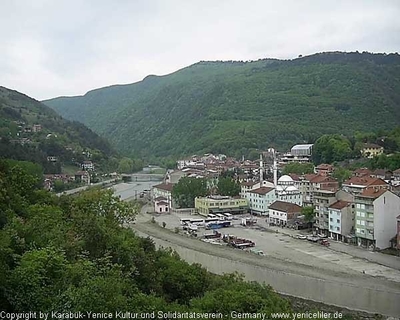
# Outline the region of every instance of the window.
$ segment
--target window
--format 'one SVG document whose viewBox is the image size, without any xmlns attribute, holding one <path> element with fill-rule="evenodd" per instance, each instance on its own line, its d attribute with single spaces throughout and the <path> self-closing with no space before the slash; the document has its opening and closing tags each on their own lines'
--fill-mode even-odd
<svg viewBox="0 0 400 320">
<path fill-rule="evenodd" d="M 365 212 L 361 212 L 361 217 L 365 217 Z"/>
<path fill-rule="evenodd" d="M 337 223 L 340 223 L 340 221 L 341 220 L 337 219 Z"/>
<path fill-rule="evenodd" d="M 333 222 L 333 218 L 330 218 L 330 221 Z"/>
<path fill-rule="evenodd" d="M 359 230 L 362 231 L 359 233 L 364 234 L 365 234 L 365 230 L 363 229 Z"/>
<path fill-rule="evenodd" d="M 363 220 L 361 220 L 361 225 L 364 226 L 365 226 L 365 221 Z"/>
<path fill-rule="evenodd" d="M 337 229 L 335 230 L 340 231 L 340 228 L 338 227 L 335 228 Z"/>
<path fill-rule="evenodd" d="M 360 233 L 360 229 L 358 227 L 356 230 L 357 233 Z"/>
<path fill-rule="evenodd" d="M 357 225 L 360 225 L 361 223 L 360 219 L 359 221 L 358 219 L 356 222 Z"/>
<path fill-rule="evenodd" d="M 361 204 L 361 209 L 365 210 L 365 204 Z"/>
<path fill-rule="evenodd" d="M 356 213 L 357 218 L 358 217 L 360 217 L 360 212 L 358 210 Z"/>
<path fill-rule="evenodd" d="M 356 208 L 360 209 L 360 204 L 357 203 L 356 206 Z"/>
</svg>

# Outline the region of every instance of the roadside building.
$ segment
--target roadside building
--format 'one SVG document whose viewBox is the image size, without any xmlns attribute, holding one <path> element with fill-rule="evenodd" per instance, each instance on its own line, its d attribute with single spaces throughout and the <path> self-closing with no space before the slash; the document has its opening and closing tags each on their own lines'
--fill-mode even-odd
<svg viewBox="0 0 400 320">
<path fill-rule="evenodd" d="M 161 197 L 165 198 L 167 203 L 168 203 L 168 208 L 171 208 L 172 206 L 172 191 L 174 184 L 168 183 L 161 183 L 161 184 L 153 186 L 152 189 L 152 197 L 153 201 L 159 197 Z"/>
<path fill-rule="evenodd" d="M 338 241 L 346 241 L 351 234 L 354 234 L 354 204 L 347 201 L 339 200 L 332 204 L 328 207 L 329 213 L 329 236 Z"/>
<path fill-rule="evenodd" d="M 269 206 L 269 210 L 270 222 L 281 226 L 285 226 L 295 220 L 299 216 L 301 215 L 301 208 L 299 205 L 292 203 L 280 201 L 275 201 Z"/>
<path fill-rule="evenodd" d="M 90 176 L 89 172 L 85 171 L 79 171 L 75 173 L 75 180 L 76 182 L 80 182 L 88 184 L 90 184 Z"/>
<path fill-rule="evenodd" d="M 400 250 L 400 215 L 398 216 L 397 217 L 397 249 Z"/>
<path fill-rule="evenodd" d="M 276 201 L 275 189 L 271 187 L 261 187 L 256 189 L 248 191 L 245 196 L 248 201 L 249 205 L 250 212 L 253 214 L 262 215 L 268 215 L 268 210 L 269 205 Z"/>
<path fill-rule="evenodd" d="M 356 219 L 355 224 L 357 243 L 359 246 L 368 247 L 373 247 L 381 249 L 389 248 L 390 244 L 390 241 L 397 233 L 396 219 L 400 211 L 400 198 L 396 195 L 388 190 L 376 188 L 370 188 L 355 196 L 355 205 Z"/>
<path fill-rule="evenodd" d="M 157 213 L 165 213 L 169 212 L 169 206 L 168 199 L 160 196 L 154 199 L 154 211 Z"/>
<path fill-rule="evenodd" d="M 385 181 L 388 181 L 392 179 L 393 172 L 391 170 L 383 169 L 376 169 L 369 175 L 373 178 L 376 178 L 381 179 Z"/>
<path fill-rule="evenodd" d="M 224 196 L 215 195 L 213 196 L 203 197 L 199 197 L 195 199 L 195 209 L 197 213 L 206 216 L 210 214 L 224 213 L 237 214 L 243 214 L 247 212 L 249 207 L 247 199 L 239 198 Z"/>
<path fill-rule="evenodd" d="M 353 171 L 353 176 L 360 177 L 366 176 L 370 176 L 372 173 L 372 171 L 370 169 L 366 168 L 360 168 Z"/>
<path fill-rule="evenodd" d="M 376 144 L 370 143 L 365 143 L 362 148 L 361 151 L 362 156 L 366 157 L 367 158 L 373 158 L 382 154 L 383 154 L 384 149 L 383 147 Z"/>
<path fill-rule="evenodd" d="M 313 144 L 300 144 L 293 146 L 291 149 L 291 155 L 296 156 L 304 156 L 309 157 L 313 154 L 312 153 Z"/>
</svg>

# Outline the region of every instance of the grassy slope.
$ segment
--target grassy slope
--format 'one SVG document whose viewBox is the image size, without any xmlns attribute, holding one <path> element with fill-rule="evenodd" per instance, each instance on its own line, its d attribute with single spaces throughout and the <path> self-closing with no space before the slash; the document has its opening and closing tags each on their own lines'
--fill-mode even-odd
<svg viewBox="0 0 400 320">
<path fill-rule="evenodd" d="M 262 148 L 272 146 L 288 148 L 293 143 L 311 141 L 323 133 L 336 133 L 351 134 L 355 131 L 369 131 L 387 128 L 400 124 L 400 56 L 394 55 L 348 54 L 333 53 L 316 55 L 289 61 L 265 60 L 245 63 L 237 62 L 201 62 L 164 77 L 150 76 L 135 84 L 116 86 L 94 90 L 82 97 L 58 98 L 44 102 L 67 118 L 81 121 L 100 134 L 109 138 L 116 147 L 126 152 L 135 151 L 143 155 L 154 154 L 158 156 L 190 154 L 203 151 L 237 153 L 242 154 L 250 148 Z"/>
</svg>

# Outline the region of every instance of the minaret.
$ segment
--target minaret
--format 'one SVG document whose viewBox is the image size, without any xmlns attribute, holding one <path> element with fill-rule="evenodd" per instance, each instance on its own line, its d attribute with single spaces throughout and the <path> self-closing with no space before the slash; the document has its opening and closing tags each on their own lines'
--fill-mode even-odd
<svg viewBox="0 0 400 320">
<path fill-rule="evenodd" d="M 260 154 L 260 167 L 259 171 L 260 179 L 260 187 L 262 187 L 263 183 L 262 184 L 263 180 L 263 163 L 262 154 Z"/>
<path fill-rule="evenodd" d="M 273 168 L 274 182 L 274 186 L 276 189 L 277 185 L 277 166 L 276 157 L 275 150 L 273 150 Z"/>
</svg>

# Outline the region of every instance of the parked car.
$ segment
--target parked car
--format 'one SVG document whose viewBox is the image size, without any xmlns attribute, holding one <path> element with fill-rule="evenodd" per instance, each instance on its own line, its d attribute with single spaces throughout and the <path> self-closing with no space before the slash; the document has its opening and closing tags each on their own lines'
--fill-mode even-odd
<svg viewBox="0 0 400 320">
<path fill-rule="evenodd" d="M 302 240 L 306 240 L 307 238 L 307 236 L 301 234 L 297 234 L 296 237 L 298 239 Z"/>
<path fill-rule="evenodd" d="M 307 240 L 313 242 L 317 242 L 321 239 L 317 236 L 309 235 L 308 237 L 307 235 Z"/>
</svg>

